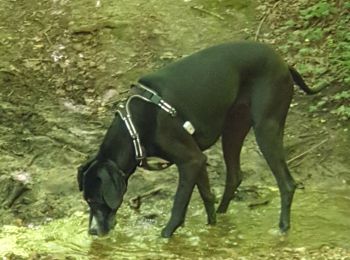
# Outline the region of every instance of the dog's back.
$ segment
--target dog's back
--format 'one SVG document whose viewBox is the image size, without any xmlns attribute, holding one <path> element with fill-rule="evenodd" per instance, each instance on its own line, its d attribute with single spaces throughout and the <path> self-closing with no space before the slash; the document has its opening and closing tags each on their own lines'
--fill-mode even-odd
<svg viewBox="0 0 350 260">
<path fill-rule="evenodd" d="M 161 69 L 140 78 L 140 82 L 155 89 L 161 94 L 167 95 L 167 91 L 174 91 L 179 92 L 180 89 L 186 95 L 190 88 L 193 91 L 207 91 L 213 94 L 227 86 L 231 85 L 230 82 L 234 83 L 239 82 L 241 86 L 249 81 L 261 76 L 266 76 L 266 74 L 279 67 L 288 73 L 288 67 L 274 50 L 268 45 L 261 43 L 246 41 L 241 42 L 225 43 L 202 50 L 168 65 Z"/>
<path fill-rule="evenodd" d="M 238 102 L 244 102 L 250 105 L 253 92 L 257 82 L 270 80 L 270 84 L 263 87 L 276 88 L 292 88 L 292 82 L 287 66 L 275 51 L 269 46 L 265 44 L 247 41 L 228 43 L 217 45 L 203 50 L 181 59 L 155 72 L 142 77 L 139 82 L 155 90 L 168 102 L 176 107 L 180 116 L 186 120 L 190 120 L 201 132 L 197 133 L 198 139 L 208 139 L 200 136 L 209 133 L 215 133 L 216 138 L 221 134 L 221 130 L 224 124 L 225 116 L 233 105 Z M 271 81 L 281 81 L 284 80 L 284 85 L 278 85 Z M 275 77 L 283 77 L 280 79 L 275 79 Z"/>
</svg>

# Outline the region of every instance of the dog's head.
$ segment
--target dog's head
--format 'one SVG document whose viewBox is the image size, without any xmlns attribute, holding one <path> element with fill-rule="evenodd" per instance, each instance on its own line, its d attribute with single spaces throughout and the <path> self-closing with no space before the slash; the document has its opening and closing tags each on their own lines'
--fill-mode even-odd
<svg viewBox="0 0 350 260">
<path fill-rule="evenodd" d="M 89 234 L 101 236 L 107 234 L 115 225 L 115 215 L 123 200 L 123 197 L 127 188 L 127 180 L 123 172 L 119 169 L 115 163 L 109 160 L 105 161 L 100 161 L 96 159 L 92 159 L 78 168 L 78 172 L 77 177 L 80 191 L 83 191 L 83 195 L 90 208 L 89 229 Z"/>
</svg>

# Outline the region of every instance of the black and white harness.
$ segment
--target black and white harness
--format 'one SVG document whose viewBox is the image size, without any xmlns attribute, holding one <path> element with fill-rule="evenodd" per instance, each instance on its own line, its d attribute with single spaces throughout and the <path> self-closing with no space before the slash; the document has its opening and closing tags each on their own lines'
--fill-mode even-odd
<svg viewBox="0 0 350 260">
<path fill-rule="evenodd" d="M 132 85 L 132 95 L 128 97 L 125 102 L 118 104 L 117 114 L 118 113 L 124 122 L 130 135 L 132 138 L 137 162 L 139 166 L 146 168 L 150 168 L 147 164 L 145 152 L 141 144 L 140 138 L 132 120 L 132 118 L 129 107 L 131 100 L 137 98 L 156 105 L 163 110 L 173 117 L 177 115 L 176 109 L 166 102 L 153 90 L 139 83 Z M 183 126 L 188 133 L 193 134 L 194 130 L 192 124 L 187 120 Z M 156 168 L 164 168 L 168 167 L 171 163 L 163 163 L 162 165 Z"/>
</svg>

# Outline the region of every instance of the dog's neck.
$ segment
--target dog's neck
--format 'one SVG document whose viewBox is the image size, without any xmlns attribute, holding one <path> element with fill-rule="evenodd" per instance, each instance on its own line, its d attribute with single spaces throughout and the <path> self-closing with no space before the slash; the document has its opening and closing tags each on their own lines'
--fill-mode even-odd
<svg viewBox="0 0 350 260">
<path fill-rule="evenodd" d="M 116 115 L 111 125 L 108 130 L 102 143 L 99 152 L 99 156 L 104 159 L 113 161 L 127 176 L 130 176 L 135 170 L 137 166 L 137 162 L 135 158 L 135 153 L 133 145 L 132 140 L 124 122 L 123 121 L 120 116 Z"/>
</svg>

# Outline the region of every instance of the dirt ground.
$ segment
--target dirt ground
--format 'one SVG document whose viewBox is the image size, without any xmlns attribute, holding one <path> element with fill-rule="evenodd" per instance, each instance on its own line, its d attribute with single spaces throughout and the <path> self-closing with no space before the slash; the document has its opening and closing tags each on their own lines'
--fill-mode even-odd
<svg viewBox="0 0 350 260">
<path fill-rule="evenodd" d="M 86 211 L 86 206 L 78 190 L 76 179 L 76 168 L 90 155 L 96 151 L 105 131 L 113 117 L 114 109 L 113 105 L 139 76 L 201 48 L 229 40 L 253 38 L 259 21 L 253 1 L 218 1 L 190 0 L 175 4 L 172 0 L 152 1 L 93 1 L 43 0 L 39 1 L 0 1 L 1 20 L 0 25 L 0 185 L 0 225 L 11 225 L 22 227 L 38 225 Z M 328 191 L 338 187 L 349 191 L 350 183 L 349 149 L 350 145 L 349 122 L 340 122 L 331 114 L 324 112 L 314 114 L 308 113 L 309 105 L 335 90 L 328 89 L 315 96 L 307 96 L 297 90 L 288 118 L 285 136 L 285 144 L 291 170 L 300 187 L 316 186 Z M 259 183 L 271 186 L 275 185 L 255 144 L 254 137 L 250 134 L 243 151 L 242 165 L 247 185 Z M 178 180 L 174 168 L 169 175 L 146 174 L 140 170 L 132 179 L 132 183 L 127 199 L 157 187 L 164 186 L 164 181 L 174 184 Z M 218 194 L 224 183 L 224 167 L 219 144 L 208 152 L 211 179 L 214 189 Z M 324 259 L 350 259 L 350 246 L 346 248 L 322 248 Z M 316 251 L 299 252 L 282 250 L 279 259 L 287 259 L 292 256 L 318 260 Z M 171 192 L 163 194 L 171 198 Z M 350 202 L 350 193 L 345 196 Z"/>
</svg>

